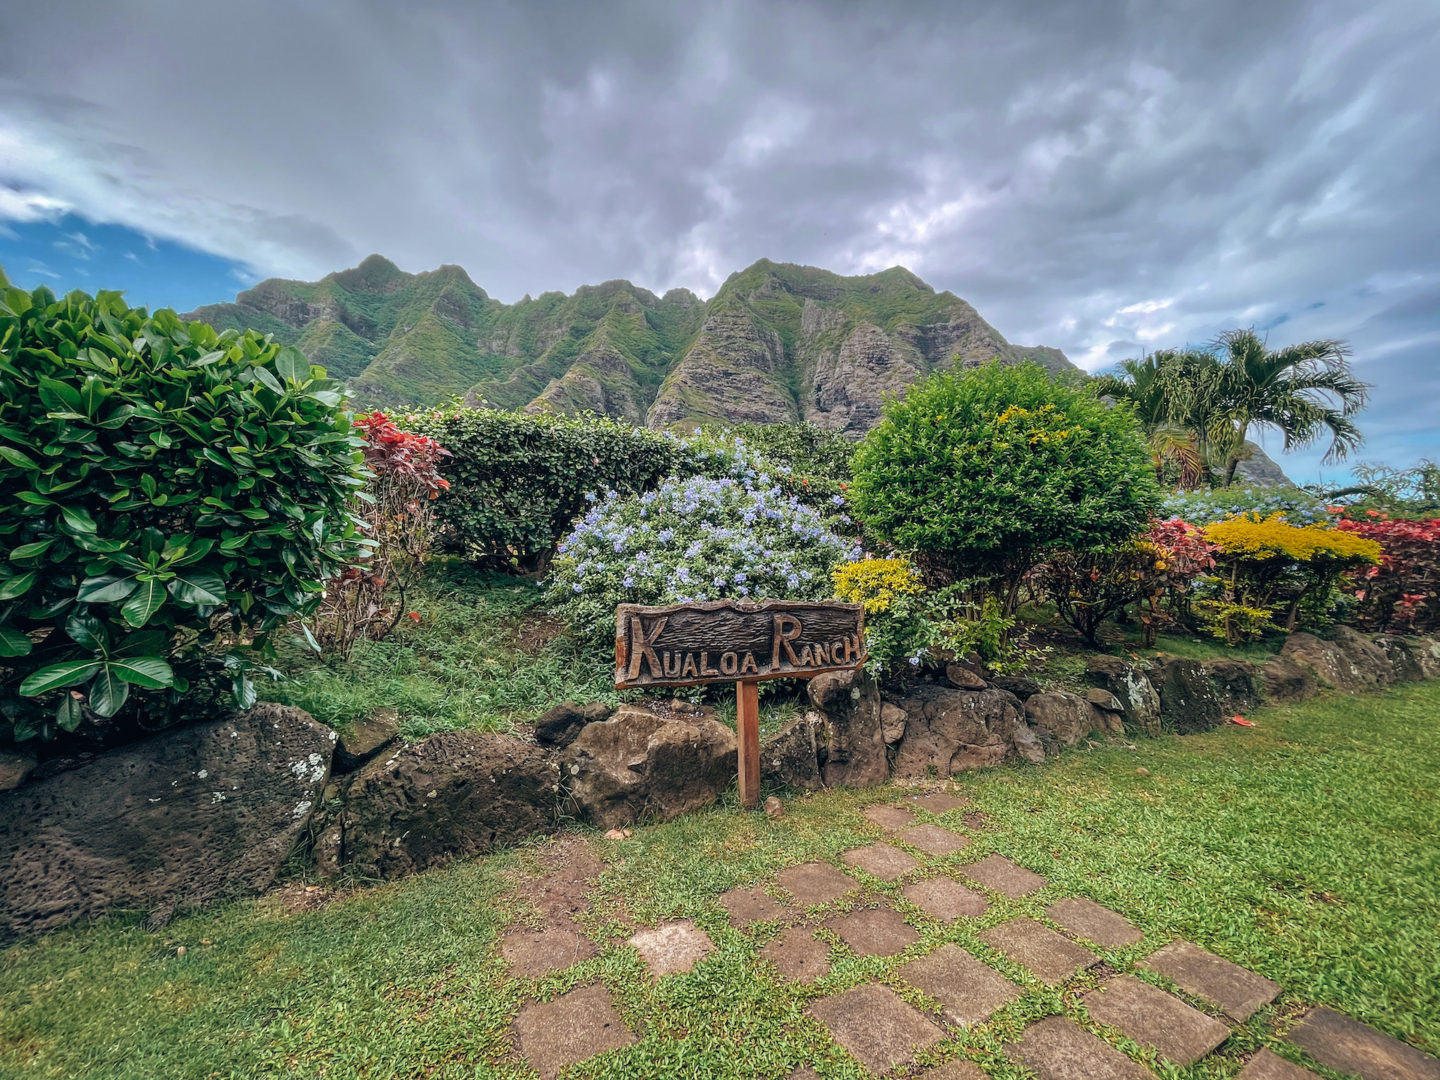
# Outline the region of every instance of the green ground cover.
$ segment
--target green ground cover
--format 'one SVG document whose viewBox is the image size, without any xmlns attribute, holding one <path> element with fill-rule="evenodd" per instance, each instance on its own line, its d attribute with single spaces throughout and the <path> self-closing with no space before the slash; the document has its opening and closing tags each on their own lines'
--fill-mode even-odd
<svg viewBox="0 0 1440 1080">
<path fill-rule="evenodd" d="M 723 805 L 610 842 L 582 833 L 607 862 L 584 925 L 603 953 L 541 983 L 508 980 L 495 943 L 502 929 L 528 911 L 509 891 L 539 863 L 544 843 L 342 895 L 314 910 L 295 911 L 279 896 L 227 904 L 147 934 L 135 918 L 111 918 L 0 952 L 0 1076 L 141 1078 L 362 1077 L 531 1077 L 509 1044 L 509 1024 L 527 996 L 551 997 L 599 977 L 609 986 L 638 1043 L 577 1067 L 575 1077 L 779 1077 L 806 1061 L 827 1078 L 864 1075 L 803 1012 L 811 999 L 889 974 L 910 955 L 953 940 L 1020 981 L 1027 993 L 983 1026 L 951 1037 L 924 1060 L 969 1057 L 999 1080 L 1019 1077 L 998 1050 L 1031 1019 L 1075 1005 L 1074 991 L 1096 981 L 1082 975 L 1062 993 L 1046 988 L 978 943 L 978 933 L 1019 913 L 1038 917 L 1060 895 L 1088 896 L 1120 912 L 1146 932 L 1145 943 L 1103 955 L 1120 968 L 1172 937 L 1184 937 L 1279 982 L 1286 990 L 1214 1055 L 1189 1070 L 1149 1062 L 1161 1077 L 1222 1080 L 1301 1005 L 1328 1004 L 1433 1053 L 1440 1049 L 1440 856 L 1435 836 L 1440 749 L 1433 737 L 1440 681 L 1255 713 L 1258 727 L 1079 749 L 1044 767 L 1008 767 L 964 775 L 956 783 L 985 817 L 969 849 L 938 861 L 943 867 L 999 852 L 1048 877 L 1049 887 L 1018 902 L 993 897 L 986 915 L 946 926 L 903 906 L 924 940 L 899 958 L 859 958 L 836 946 L 832 972 L 813 985 L 784 984 L 756 955 L 771 931 L 732 930 L 716 894 L 807 859 L 827 860 L 880 834 L 856 808 L 897 795 L 899 788 L 829 792 L 792 800 L 778 821 Z M 692 916 L 718 947 L 689 974 L 652 981 L 624 939 L 629 919 L 645 924 L 671 916 Z M 896 887 L 872 882 L 874 894 L 894 898 Z M 961 828 L 959 810 L 943 820 Z"/>
</svg>

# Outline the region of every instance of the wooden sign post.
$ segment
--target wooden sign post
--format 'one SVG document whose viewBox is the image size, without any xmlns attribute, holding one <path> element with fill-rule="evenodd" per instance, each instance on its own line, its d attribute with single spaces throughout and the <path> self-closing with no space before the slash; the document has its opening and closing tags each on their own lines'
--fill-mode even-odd
<svg viewBox="0 0 1440 1080">
<path fill-rule="evenodd" d="M 859 604 L 835 602 L 753 601 L 726 600 L 661 606 L 619 605 L 616 615 L 616 688 L 696 685 L 730 680 L 736 682 L 739 790 L 743 806 L 754 807 L 759 799 L 759 743 L 757 682 L 775 677 L 808 678 L 827 672 L 852 670 L 865 662 L 863 610 Z"/>
</svg>

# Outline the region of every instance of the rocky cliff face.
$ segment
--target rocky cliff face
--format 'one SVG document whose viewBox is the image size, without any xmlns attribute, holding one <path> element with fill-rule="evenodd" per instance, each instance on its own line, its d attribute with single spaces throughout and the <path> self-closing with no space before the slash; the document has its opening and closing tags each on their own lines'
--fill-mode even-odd
<svg viewBox="0 0 1440 1080">
<path fill-rule="evenodd" d="M 583 287 L 571 296 L 551 292 L 507 306 L 491 299 L 456 266 L 412 276 L 377 255 L 315 283 L 268 280 L 227 303 L 201 308 L 189 315 L 221 327 L 254 328 L 303 349 L 312 360 L 347 380 L 360 405 L 424 405 L 462 395 L 472 404 L 574 413 L 587 410 L 654 427 L 692 428 L 708 422 L 805 420 L 858 437 L 878 420 L 883 399 L 939 368 L 1030 358 L 1054 371 L 1076 370 L 1058 349 L 1013 347 L 964 300 L 938 292 L 901 267 L 858 278 L 763 260 L 732 276 L 708 303 L 680 288 L 659 297 L 624 280 Z"/>
</svg>

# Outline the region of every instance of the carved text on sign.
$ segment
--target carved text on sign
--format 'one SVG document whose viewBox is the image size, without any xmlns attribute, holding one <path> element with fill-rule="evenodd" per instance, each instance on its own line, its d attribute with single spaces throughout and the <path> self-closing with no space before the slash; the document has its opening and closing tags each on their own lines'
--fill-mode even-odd
<svg viewBox="0 0 1440 1080">
<path fill-rule="evenodd" d="M 859 605 L 828 602 L 763 601 L 759 602 L 716 601 L 659 607 L 621 605 L 617 610 L 616 686 L 624 688 L 652 685 L 690 685 L 716 681 L 752 681 L 780 677 L 808 677 L 828 671 L 855 669 L 865 660 L 862 610 Z"/>
</svg>

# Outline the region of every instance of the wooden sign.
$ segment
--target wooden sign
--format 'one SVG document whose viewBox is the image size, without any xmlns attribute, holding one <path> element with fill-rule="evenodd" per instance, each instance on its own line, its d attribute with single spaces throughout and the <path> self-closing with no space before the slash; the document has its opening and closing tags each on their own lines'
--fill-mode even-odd
<svg viewBox="0 0 1440 1080">
<path fill-rule="evenodd" d="M 837 602 L 755 601 L 726 600 L 661 606 L 619 605 L 616 614 L 616 688 L 696 685 L 722 681 L 736 682 L 740 793 L 743 805 L 752 806 L 758 802 L 759 756 L 757 681 L 779 677 L 808 678 L 827 672 L 852 670 L 865 661 L 863 611 L 859 604 Z"/>
</svg>

